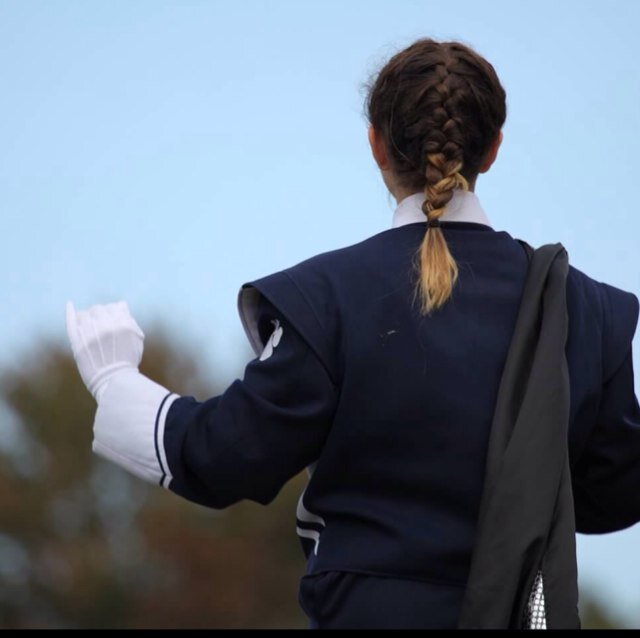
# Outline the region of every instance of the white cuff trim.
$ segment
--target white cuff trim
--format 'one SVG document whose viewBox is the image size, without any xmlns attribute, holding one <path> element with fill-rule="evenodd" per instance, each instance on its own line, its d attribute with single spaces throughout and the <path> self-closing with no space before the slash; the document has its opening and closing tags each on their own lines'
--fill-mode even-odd
<svg viewBox="0 0 640 638">
<path fill-rule="evenodd" d="M 137 369 L 128 368 L 119 371 L 110 378 L 100 397 L 94 423 L 94 437 L 92 449 L 95 453 L 120 466 L 142 479 L 162 486 L 168 489 L 172 477 L 167 461 L 164 446 L 164 432 L 167 413 L 173 402 L 178 396 L 140 373 Z"/>
</svg>

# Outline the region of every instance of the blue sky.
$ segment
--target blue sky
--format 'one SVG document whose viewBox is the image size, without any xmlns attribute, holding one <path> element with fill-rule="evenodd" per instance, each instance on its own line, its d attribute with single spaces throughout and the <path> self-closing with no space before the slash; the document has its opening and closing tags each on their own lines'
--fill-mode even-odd
<svg viewBox="0 0 640 638">
<path fill-rule="evenodd" d="M 354 243 L 390 226 L 395 201 L 388 195 L 369 152 L 361 86 L 395 51 L 423 36 L 462 40 L 492 62 L 507 92 L 508 113 L 499 157 L 489 172 L 478 179 L 476 191 L 493 226 L 534 244 L 561 241 L 572 264 L 595 278 L 640 295 L 639 215 L 633 189 L 640 167 L 640 45 L 637 35 L 640 4 L 634 0 L 444 2 L 359 0 L 311 2 L 271 1 L 0 1 L 0 227 L 2 231 L 0 365 L 17 364 L 33 340 L 46 334 L 65 342 L 64 307 L 68 298 L 80 308 L 125 298 L 143 329 L 160 317 L 183 342 L 197 346 L 202 365 L 223 384 L 231 382 L 251 356 L 237 313 L 236 296 L 240 285 L 324 251 Z M 640 627 L 640 525 L 613 535 L 577 536 L 581 585 L 599 581 L 612 603 Z"/>
</svg>

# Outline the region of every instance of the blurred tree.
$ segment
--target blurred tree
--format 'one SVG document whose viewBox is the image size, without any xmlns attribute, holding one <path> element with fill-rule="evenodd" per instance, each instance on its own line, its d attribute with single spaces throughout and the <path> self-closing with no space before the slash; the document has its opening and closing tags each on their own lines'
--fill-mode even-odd
<svg viewBox="0 0 640 638">
<path fill-rule="evenodd" d="M 625 629 L 629 628 L 609 610 L 606 607 L 598 597 L 595 591 L 591 589 L 587 592 L 581 591 L 579 609 L 583 629 Z"/>
<path fill-rule="evenodd" d="M 269 507 L 245 500 L 221 511 L 205 508 L 145 482 L 91 453 L 92 425 L 96 404 L 81 381 L 68 345 L 44 340 L 23 356 L 18 366 L 1 372 L 0 511 L 0 627 L 49 627 L 72 628 L 166 627 L 304 628 L 308 623 L 297 602 L 298 579 L 304 571 L 304 560 L 295 532 L 295 505 L 307 479 L 303 473 L 291 480 Z M 174 346 L 160 325 L 148 329 L 141 371 L 173 391 L 202 399 L 223 392 L 225 387 L 207 387 L 193 353 Z"/>
</svg>

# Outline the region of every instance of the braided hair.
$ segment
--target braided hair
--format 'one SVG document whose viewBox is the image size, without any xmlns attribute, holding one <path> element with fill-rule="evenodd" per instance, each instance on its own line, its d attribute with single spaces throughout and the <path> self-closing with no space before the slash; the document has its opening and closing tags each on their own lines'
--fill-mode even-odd
<svg viewBox="0 0 640 638">
<path fill-rule="evenodd" d="M 384 141 L 392 170 L 402 188 L 415 192 L 424 189 L 425 199 L 422 208 L 427 220 L 434 220 L 442 215 L 456 188 L 469 190 L 469 182 L 474 181 L 506 118 L 506 94 L 492 65 L 469 47 L 459 42 L 438 42 L 430 38 L 421 38 L 392 57 L 369 84 L 365 107 L 367 119 Z M 417 274 L 414 298 L 420 297 L 420 312 L 425 315 L 440 307 L 450 297 L 458 275 L 457 265 L 449 250 L 442 229 L 427 224 L 427 230 L 413 261 Z"/>
</svg>

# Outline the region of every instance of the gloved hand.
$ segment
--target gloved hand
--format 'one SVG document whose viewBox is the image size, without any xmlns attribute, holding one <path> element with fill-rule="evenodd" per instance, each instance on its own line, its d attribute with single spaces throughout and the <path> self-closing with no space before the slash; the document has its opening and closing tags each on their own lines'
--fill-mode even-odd
<svg viewBox="0 0 640 638">
<path fill-rule="evenodd" d="M 119 370 L 126 368 L 137 369 L 140 364 L 143 352 L 144 334 L 130 313 L 126 301 L 120 301 L 115 303 L 91 306 L 87 311 L 76 311 L 72 303 L 67 301 L 66 312 L 66 327 L 72 350 L 81 377 L 87 388 L 98 402 L 110 378 Z"/>
</svg>

